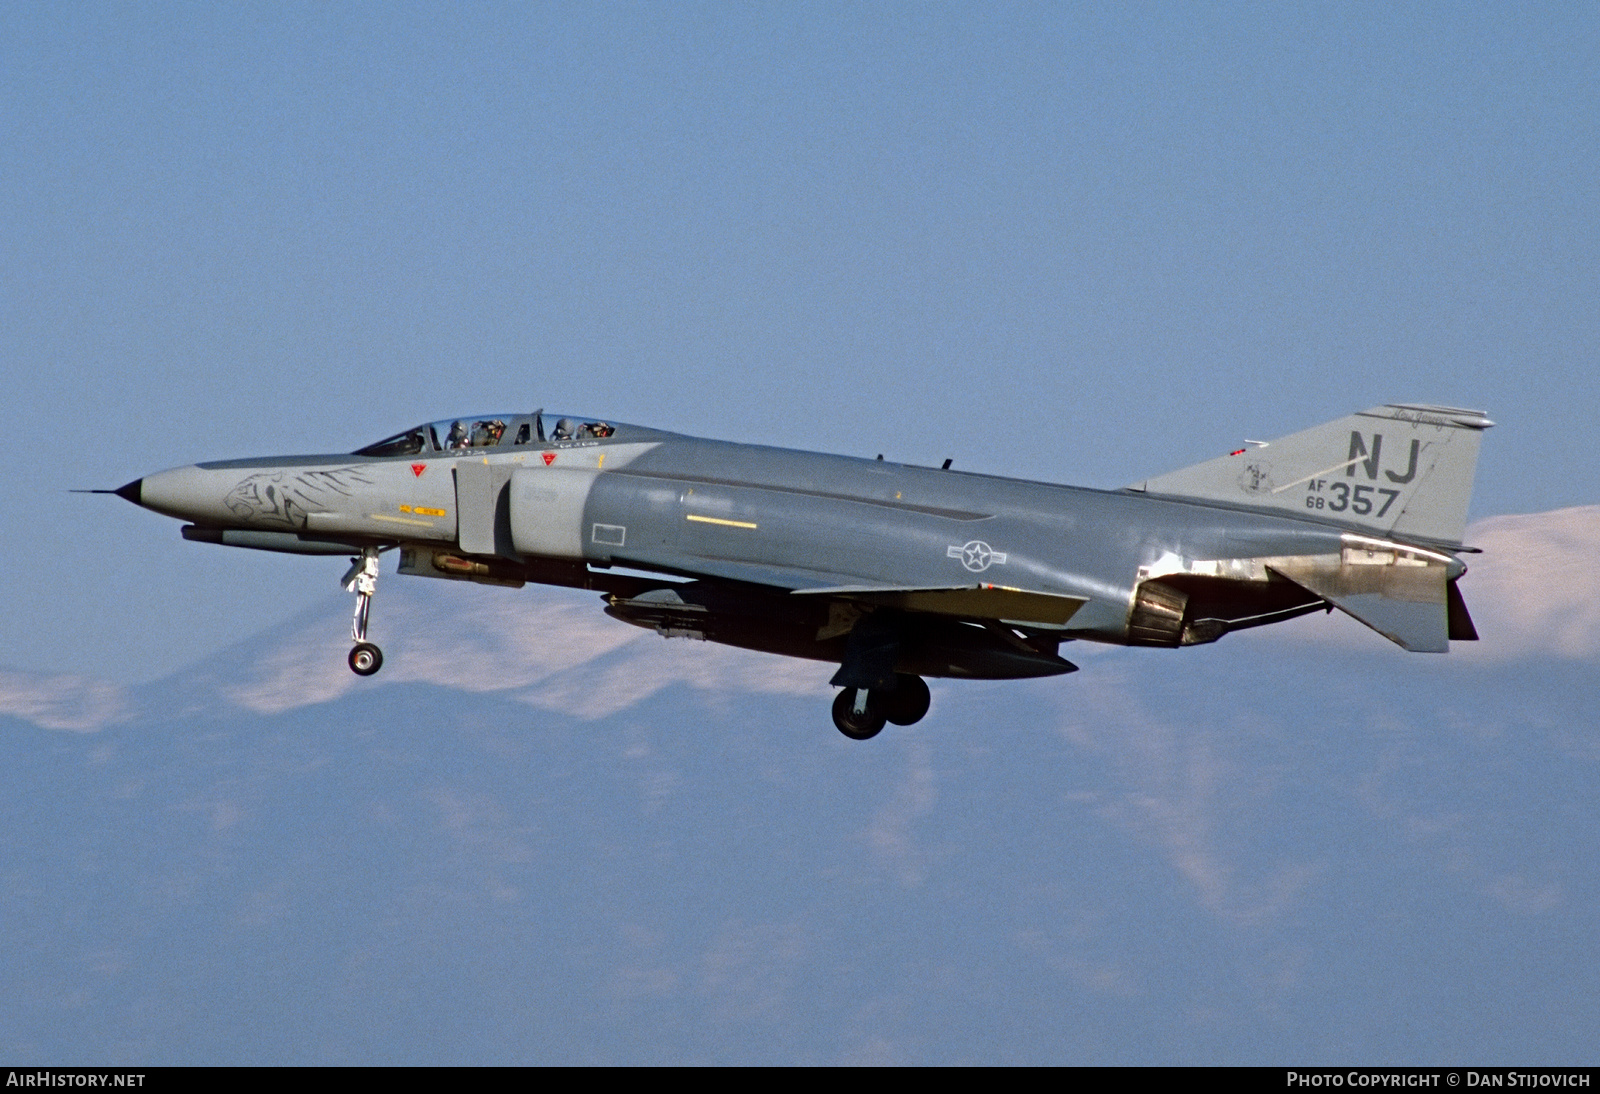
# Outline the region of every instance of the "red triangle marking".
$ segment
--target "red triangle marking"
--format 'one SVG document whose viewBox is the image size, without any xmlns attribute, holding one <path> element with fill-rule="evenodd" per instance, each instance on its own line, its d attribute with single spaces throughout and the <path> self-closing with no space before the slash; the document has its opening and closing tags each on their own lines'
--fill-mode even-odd
<svg viewBox="0 0 1600 1094">
<path fill-rule="evenodd" d="M 546 466 L 552 465 L 556 458 L 556 453 L 551 452 L 547 452 L 541 455 Z"/>
<path fill-rule="evenodd" d="M 410 465 L 415 477 L 420 477 L 426 469 L 427 465 L 422 463 L 417 463 Z"/>
</svg>

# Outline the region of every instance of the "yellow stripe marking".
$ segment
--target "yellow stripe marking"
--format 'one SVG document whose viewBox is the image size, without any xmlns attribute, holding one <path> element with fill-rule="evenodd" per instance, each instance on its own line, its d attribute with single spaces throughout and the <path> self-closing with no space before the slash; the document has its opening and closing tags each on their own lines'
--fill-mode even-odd
<svg viewBox="0 0 1600 1094">
<path fill-rule="evenodd" d="M 758 524 L 750 522 L 723 519 L 691 514 L 687 514 L 685 520 L 695 522 L 713 524 L 723 526 L 734 527 L 754 530 L 758 528 Z"/>
<path fill-rule="evenodd" d="M 368 514 L 369 519 L 380 521 L 427 527 L 433 527 L 433 520 L 418 520 L 381 514 Z"/>
<path fill-rule="evenodd" d="M 399 505 L 400 512 L 412 513 L 423 515 L 443 517 L 447 515 L 446 510 L 419 506 Z"/>
</svg>

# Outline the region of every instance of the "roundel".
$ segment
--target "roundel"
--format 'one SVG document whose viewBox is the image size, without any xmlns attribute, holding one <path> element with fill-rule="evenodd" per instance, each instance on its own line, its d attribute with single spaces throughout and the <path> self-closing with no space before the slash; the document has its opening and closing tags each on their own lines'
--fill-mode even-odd
<svg viewBox="0 0 1600 1094">
<path fill-rule="evenodd" d="M 988 569 L 991 565 L 1006 563 L 1006 553 L 994 551 L 986 542 L 979 540 L 972 540 L 961 546 L 952 546 L 947 549 L 947 557 L 959 559 L 964 567 L 971 572 L 981 572 Z"/>
</svg>

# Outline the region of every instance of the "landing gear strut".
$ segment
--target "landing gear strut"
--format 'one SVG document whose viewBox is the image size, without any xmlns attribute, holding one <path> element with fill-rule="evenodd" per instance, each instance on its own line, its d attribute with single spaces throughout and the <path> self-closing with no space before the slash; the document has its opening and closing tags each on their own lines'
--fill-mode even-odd
<svg viewBox="0 0 1600 1094">
<path fill-rule="evenodd" d="M 838 693 L 832 705 L 832 717 L 837 728 L 846 736 L 855 740 L 867 740 L 877 735 L 887 722 L 903 726 L 915 724 L 927 714 L 931 701 L 928 687 L 920 677 L 904 673 L 895 675 L 895 686 L 891 689 L 845 688 Z"/>
<path fill-rule="evenodd" d="M 349 666 L 356 675 L 369 676 L 381 669 L 383 658 L 380 648 L 366 640 L 371 601 L 375 593 L 379 569 L 379 548 L 365 547 L 360 557 L 352 559 L 352 564 L 343 581 L 344 589 L 355 592 L 357 597 L 352 622 L 352 638 L 355 644 L 348 657 Z"/>
</svg>

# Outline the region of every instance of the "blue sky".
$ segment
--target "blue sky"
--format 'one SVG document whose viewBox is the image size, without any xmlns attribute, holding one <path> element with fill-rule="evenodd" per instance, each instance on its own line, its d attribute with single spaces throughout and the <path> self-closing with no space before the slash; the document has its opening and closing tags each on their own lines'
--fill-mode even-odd
<svg viewBox="0 0 1600 1094">
<path fill-rule="evenodd" d="M 1438 401 L 1490 410 L 1474 516 L 1592 503 L 1600 284 L 1600 11 L 1590 5 L 989 5 L 115 5 L 10 5 L 0 11 L 0 344 L 12 430 L 30 441 L 5 472 L 3 663 L 30 670 L 82 669 L 117 681 L 147 680 L 298 611 L 333 591 L 342 562 L 258 557 L 180 541 L 175 524 L 112 499 L 67 495 L 206 457 L 350 449 L 419 421 L 483 409 L 566 408 L 697 433 L 917 461 L 1111 487 L 1384 401 Z"/>
</svg>

